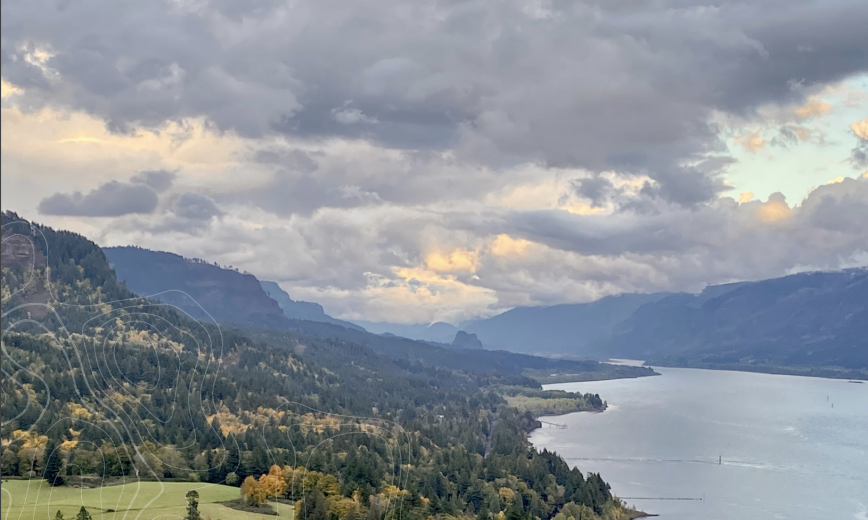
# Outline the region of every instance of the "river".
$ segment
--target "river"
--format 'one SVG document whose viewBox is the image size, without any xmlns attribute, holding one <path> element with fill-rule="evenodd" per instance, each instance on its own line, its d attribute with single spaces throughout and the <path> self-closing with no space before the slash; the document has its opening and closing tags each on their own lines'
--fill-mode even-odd
<svg viewBox="0 0 868 520">
<path fill-rule="evenodd" d="M 544 388 L 597 393 L 610 404 L 604 413 L 578 413 L 541 419 L 567 425 L 566 430 L 550 426 L 533 431 L 530 438 L 534 446 L 556 452 L 585 472 L 599 472 L 611 485 L 614 493 L 642 510 L 660 515 L 661 520 L 758 520 L 781 519 L 806 520 L 868 520 L 868 384 L 856 384 L 841 380 L 737 372 L 666 368 L 656 368 L 660 376 L 597 382 L 553 384 Z"/>
</svg>

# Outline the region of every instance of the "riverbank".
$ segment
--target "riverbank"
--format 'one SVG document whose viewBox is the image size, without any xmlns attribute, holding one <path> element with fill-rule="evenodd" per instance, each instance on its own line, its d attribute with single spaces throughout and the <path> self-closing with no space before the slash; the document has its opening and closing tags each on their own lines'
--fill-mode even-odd
<svg viewBox="0 0 868 520">
<path fill-rule="evenodd" d="M 779 375 L 788 375 L 839 380 L 868 381 L 868 370 L 862 369 L 849 369 L 837 367 L 808 367 L 762 364 L 730 363 L 716 363 L 697 360 L 674 360 L 673 359 L 650 359 L 644 364 L 649 368 L 653 366 L 672 368 L 684 368 L 708 370 L 729 371 L 759 373 Z"/>
<path fill-rule="evenodd" d="M 543 390 L 531 392 L 531 396 L 521 394 L 511 395 L 501 394 L 507 402 L 507 406 L 523 412 L 529 412 L 533 417 L 533 421 L 527 425 L 527 438 L 528 445 L 533 446 L 530 437 L 534 432 L 546 426 L 555 428 L 564 429 L 566 425 L 540 420 L 542 417 L 551 418 L 566 416 L 580 412 L 603 413 L 608 407 L 608 403 L 600 398 L 599 394 L 568 392 L 561 390 Z M 618 520 L 632 520 L 659 516 L 642 511 L 622 503 L 621 509 L 616 512 Z M 489 456 L 492 436 L 498 421 L 498 415 L 489 416 L 490 426 L 485 445 L 485 457 Z M 611 517 L 603 515 L 606 519 Z"/>
<path fill-rule="evenodd" d="M 552 373 L 541 370 L 525 370 L 522 374 L 536 380 L 541 384 L 548 384 L 582 382 L 603 381 L 621 379 L 632 379 L 660 375 L 650 367 L 631 364 L 599 363 L 595 370 L 591 371 L 568 373 Z"/>
</svg>

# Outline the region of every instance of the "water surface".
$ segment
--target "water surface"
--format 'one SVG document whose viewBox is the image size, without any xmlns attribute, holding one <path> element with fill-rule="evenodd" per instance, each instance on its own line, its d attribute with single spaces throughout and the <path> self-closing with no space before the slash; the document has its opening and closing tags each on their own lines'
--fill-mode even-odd
<svg viewBox="0 0 868 520">
<path fill-rule="evenodd" d="M 569 425 L 567 429 L 545 427 L 530 434 L 535 446 L 557 452 L 584 471 L 600 472 L 616 494 L 645 511 L 659 514 L 665 520 L 762 520 L 774 519 L 823 520 L 868 519 L 868 384 L 855 384 L 840 380 L 736 372 L 659 368 L 660 376 L 599 382 L 552 384 L 544 388 L 597 393 L 610 404 L 604 413 L 578 413 L 545 420 Z M 693 500 L 660 500 L 686 497 Z"/>
</svg>

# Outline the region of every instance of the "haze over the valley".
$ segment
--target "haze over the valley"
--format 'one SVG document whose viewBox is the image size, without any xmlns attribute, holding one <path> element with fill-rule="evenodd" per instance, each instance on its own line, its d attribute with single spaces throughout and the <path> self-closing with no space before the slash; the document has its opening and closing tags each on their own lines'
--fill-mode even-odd
<svg viewBox="0 0 868 520">
<path fill-rule="evenodd" d="M 296 301 L 320 303 L 333 318 L 371 322 L 456 324 L 516 307 L 585 302 L 624 292 L 699 291 L 708 284 L 771 278 L 806 270 L 868 265 L 868 3 L 861 0 L 771 0 L 713 5 L 694 0 L 645 2 L 350 2 L 54 2 L 14 0 L 2 5 L 2 206 L 32 220 L 81 233 L 103 246 L 135 245 L 233 266 L 279 284 Z"/>
</svg>

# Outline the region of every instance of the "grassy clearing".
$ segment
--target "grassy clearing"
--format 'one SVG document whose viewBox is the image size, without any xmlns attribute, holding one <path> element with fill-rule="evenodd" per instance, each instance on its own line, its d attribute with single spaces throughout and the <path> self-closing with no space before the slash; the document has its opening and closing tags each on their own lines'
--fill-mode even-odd
<svg viewBox="0 0 868 520">
<path fill-rule="evenodd" d="M 536 415 L 561 415 L 574 412 L 592 410 L 593 408 L 584 398 L 550 398 L 528 397 L 523 395 L 511 396 L 508 395 L 503 397 L 507 400 L 508 406 L 516 408 L 521 411 L 529 411 Z"/>
<path fill-rule="evenodd" d="M 129 484 L 90 489 L 63 487 L 52 488 L 44 480 L 4 480 L 2 484 L 2 509 L 0 513 L 0 520 L 52 520 L 57 510 L 61 511 L 66 519 L 74 519 L 81 506 L 85 506 L 95 520 L 172 520 L 184 518 L 186 503 L 185 494 L 193 488 L 200 494 L 199 510 L 203 517 L 213 520 L 248 520 L 293 519 L 292 507 L 285 504 L 271 503 L 280 516 L 270 516 L 233 510 L 218 503 L 223 501 L 235 499 L 239 496 L 239 488 L 212 484 L 172 482 L 168 483 L 150 482 L 134 482 Z"/>
</svg>

